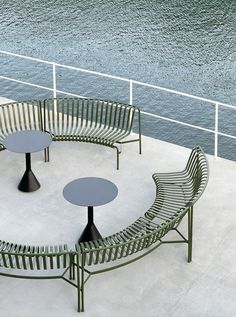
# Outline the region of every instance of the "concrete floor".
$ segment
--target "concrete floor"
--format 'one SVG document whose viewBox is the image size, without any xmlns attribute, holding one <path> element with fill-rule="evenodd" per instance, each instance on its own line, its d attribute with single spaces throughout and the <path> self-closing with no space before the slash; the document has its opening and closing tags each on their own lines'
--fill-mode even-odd
<svg viewBox="0 0 236 317">
<path fill-rule="evenodd" d="M 236 206 L 236 199 L 234 181 L 236 177 L 236 163 L 223 159 L 216 160 L 209 155 L 210 177 L 207 189 L 196 205 L 194 211 L 194 227 L 193 260 L 190 264 L 186 262 L 187 249 L 185 244 L 164 245 L 146 257 L 126 267 L 92 277 L 88 282 L 85 289 L 85 312 L 80 315 L 87 317 L 100 316 L 173 317 L 205 316 L 214 317 L 232 317 L 236 315 Z M 33 193 L 23 193 L 17 190 L 17 185 L 25 169 L 24 155 L 4 151 L 0 153 L 0 195 L 1 205 L 0 212 L 1 218 L 0 225 L 1 239 L 24 244 L 51 244 L 66 243 L 73 245 L 83 229 L 86 222 L 86 208 L 73 205 L 66 201 L 62 195 L 63 187 L 73 179 L 86 176 L 106 177 L 118 185 L 119 193 L 116 199 L 108 204 L 95 209 L 95 223 L 104 237 L 125 227 L 145 212 L 154 200 L 155 187 L 151 177 L 152 173 L 180 170 L 185 166 L 190 150 L 182 147 L 143 136 L 143 155 L 138 155 L 138 144 L 123 145 L 119 171 L 116 170 L 116 154 L 114 150 L 93 144 L 71 143 L 52 143 L 50 163 L 43 163 L 43 152 L 32 154 L 32 168 L 41 183 L 41 188 Z M 61 280 L 49 281 L 19 280 L 0 276 L 0 317 L 50 316 L 63 317 L 79 316 L 76 310 L 76 290 Z M 182 228 L 186 227 L 184 221 Z"/>
</svg>

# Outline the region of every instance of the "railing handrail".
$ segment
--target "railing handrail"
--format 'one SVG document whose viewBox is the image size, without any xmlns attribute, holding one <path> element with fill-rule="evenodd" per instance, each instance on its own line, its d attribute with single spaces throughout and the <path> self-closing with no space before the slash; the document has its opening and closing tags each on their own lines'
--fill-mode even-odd
<svg viewBox="0 0 236 317">
<path fill-rule="evenodd" d="M 54 65 L 58 67 L 74 70 L 99 76 L 123 81 L 127 82 L 131 82 L 135 84 L 144 86 L 157 89 L 182 96 L 191 98 L 197 100 L 202 101 L 213 104 L 218 104 L 222 106 L 233 108 L 236 108 L 236 106 L 214 100 L 193 95 L 176 90 L 168 88 L 163 87 L 158 85 L 147 83 L 144 82 L 112 75 L 96 71 L 89 70 L 82 68 L 75 67 L 63 64 L 61 64 L 49 61 L 31 57 L 6 51 L 0 50 L 0 53 L 3 54 L 17 57 L 35 61 L 51 65 L 53 66 Z M 1 76 L 2 79 L 5 76 Z"/>
</svg>

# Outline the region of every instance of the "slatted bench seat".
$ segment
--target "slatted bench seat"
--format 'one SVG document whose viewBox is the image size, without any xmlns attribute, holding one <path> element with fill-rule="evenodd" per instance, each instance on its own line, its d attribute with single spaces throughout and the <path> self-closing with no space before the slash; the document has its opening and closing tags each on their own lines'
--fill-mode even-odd
<svg viewBox="0 0 236 317">
<path fill-rule="evenodd" d="M 70 269 L 71 263 L 71 251 L 69 250 L 67 245 L 45 246 L 32 246 L 22 245 L 11 243 L 4 241 L 0 241 L 0 268 L 11 269 L 14 270 L 9 273 L 1 271 L 0 275 L 22 278 L 28 278 L 26 277 L 35 278 L 45 279 L 52 278 L 64 278 L 65 272 Z M 47 271 L 46 275 L 34 275 L 35 271 Z M 56 270 L 63 270 L 63 273 L 55 275 Z M 23 270 L 22 274 L 17 274 L 15 270 Z M 54 271 L 52 275 L 48 274 L 50 270 Z M 32 270 L 34 272 L 32 275 Z"/>
<path fill-rule="evenodd" d="M 167 243 L 171 243 L 182 242 L 188 244 L 188 262 L 192 261 L 192 239 L 193 217 L 193 206 L 202 194 L 207 184 L 208 178 L 208 167 L 207 160 L 201 148 L 196 146 L 192 151 L 185 169 L 181 172 L 175 173 L 156 173 L 152 175 L 156 186 L 156 197 L 153 204 L 143 216 L 138 218 L 134 223 L 117 233 L 101 239 L 77 244 L 74 249 L 70 249 L 65 245 L 64 247 L 60 246 L 42 247 L 22 246 L 15 244 L 0 241 L 0 275 L 25 278 L 26 275 L 15 274 L 15 270 L 21 269 L 25 270 L 28 278 L 61 278 L 77 288 L 78 312 L 84 311 L 84 292 L 85 284 L 91 276 L 118 268 L 133 262 L 148 254 L 161 245 Z M 186 214 L 188 217 L 188 228 L 187 239 L 177 228 Z M 176 240 L 167 240 L 164 238 L 170 230 L 175 230 L 180 235 L 180 239 Z M 42 276 L 35 276 L 34 272 L 39 270 L 52 272 L 53 273 Z M 61 274 L 55 276 L 55 269 L 63 269 Z M 7 273 L 2 271 L 3 267 L 5 269 L 15 269 Z M 105 267 L 94 269 L 97 265 L 105 265 Z M 69 277 L 66 276 L 68 271 Z"/>
<path fill-rule="evenodd" d="M 98 144 L 110 147 L 115 149 L 117 154 L 117 169 L 119 169 L 119 157 L 121 150 L 119 145 L 132 142 L 139 142 L 139 152 L 141 155 L 141 122 L 140 111 L 137 107 L 116 102 L 78 98 L 63 98 L 61 99 L 49 99 L 42 101 L 16 102 L 0 106 L 0 150 L 4 150 L 3 142 L 5 137 L 12 132 L 24 130 L 36 130 L 45 131 L 51 134 L 53 141 L 69 141 L 86 142 Z M 131 135 L 136 115 L 137 117 L 138 137 L 132 137 Z M 45 161 L 49 161 L 49 149 L 45 149 Z"/>
</svg>

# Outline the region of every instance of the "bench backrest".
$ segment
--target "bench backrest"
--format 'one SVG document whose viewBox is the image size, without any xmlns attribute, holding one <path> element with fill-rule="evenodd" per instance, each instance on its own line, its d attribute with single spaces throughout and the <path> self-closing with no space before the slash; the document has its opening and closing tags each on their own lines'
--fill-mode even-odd
<svg viewBox="0 0 236 317">
<path fill-rule="evenodd" d="M 51 246 L 31 246 L 19 245 L 3 241 L 0 241 L 0 267 L 15 269 L 30 270 L 39 270 L 58 269 L 67 268 L 69 265 L 71 253 L 68 249 L 67 245 Z"/>
<path fill-rule="evenodd" d="M 0 106 L 0 134 L 7 135 L 13 132 L 23 130 L 42 130 L 42 122 L 41 101 L 28 101 L 26 102 L 17 102 L 1 105 Z"/>
<path fill-rule="evenodd" d="M 201 147 L 197 146 L 191 152 L 185 168 L 182 172 L 172 173 L 163 173 L 165 174 L 154 173 L 153 178 L 156 185 L 156 196 L 153 204 L 145 214 L 145 217 L 151 220 L 155 219 L 159 223 L 169 221 L 178 215 L 179 211 L 186 206 L 193 206 L 194 204 L 200 197 L 204 191 L 208 181 L 209 171 L 207 159 Z"/>
<path fill-rule="evenodd" d="M 198 200 L 204 191 L 207 184 L 209 175 L 209 171 L 208 162 L 204 152 L 203 151 L 199 145 L 192 150 L 185 169 L 192 180 L 191 186 L 192 194 L 190 199 L 189 200 L 190 203 L 193 204 Z"/>
<path fill-rule="evenodd" d="M 123 130 L 129 133 L 131 132 L 135 112 L 137 109 L 135 106 L 127 105 L 121 103 L 108 101 L 79 98 L 65 98 L 61 99 L 48 99 L 44 101 L 44 124 L 45 130 L 50 131 L 56 134 L 62 135 L 64 134 L 69 135 L 74 133 L 78 127 L 83 128 L 100 128 L 104 126 L 113 130 Z"/>
</svg>

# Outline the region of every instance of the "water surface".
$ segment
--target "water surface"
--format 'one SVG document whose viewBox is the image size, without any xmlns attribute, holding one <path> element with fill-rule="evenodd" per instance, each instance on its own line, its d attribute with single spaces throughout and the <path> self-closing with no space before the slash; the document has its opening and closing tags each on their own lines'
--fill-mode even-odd
<svg viewBox="0 0 236 317">
<path fill-rule="evenodd" d="M 152 83 L 223 102 L 235 104 L 236 98 L 236 62 L 236 2 L 228 0 L 198 1 L 188 0 L 122 1 L 59 1 L 27 0 L 23 2 L 18 0 L 6 0 L 1 4 L 0 19 L 0 49 L 48 60 Z M 199 102 L 193 102 L 188 99 L 176 97 L 149 89 L 134 87 L 134 102 L 144 110 L 161 115 L 210 128 L 214 128 L 214 108 Z M 128 102 L 128 88 L 126 83 L 98 79 L 93 76 L 79 76 L 72 72 L 66 72 L 60 69 L 57 74 L 58 88 L 91 97 L 111 99 Z M 190 129 L 175 124 L 144 118 L 143 133 L 191 147 L 199 142 L 208 152 L 213 152 L 213 134 Z M 28 65 L 18 59 L 1 57 L 1 74 L 47 86 L 51 84 L 51 68 L 30 62 Z M 43 98 L 52 96 L 49 92 L 12 83 L 0 81 L 0 95 L 16 99 Z M 236 133 L 234 116 L 232 112 L 221 110 L 220 115 L 220 128 L 222 132 Z M 236 157 L 233 143 L 220 138 L 220 154 L 231 158 Z"/>
</svg>

